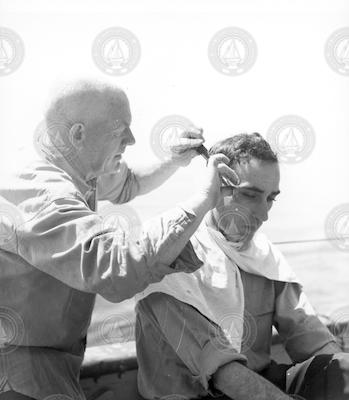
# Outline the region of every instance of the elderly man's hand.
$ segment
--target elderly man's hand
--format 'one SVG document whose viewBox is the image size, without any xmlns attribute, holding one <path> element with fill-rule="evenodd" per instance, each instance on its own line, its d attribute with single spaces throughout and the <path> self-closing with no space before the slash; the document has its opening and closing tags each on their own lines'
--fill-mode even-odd
<svg viewBox="0 0 349 400">
<path fill-rule="evenodd" d="M 171 161 L 179 166 L 187 166 L 194 157 L 198 155 L 197 151 L 195 149 L 204 143 L 203 132 L 202 128 L 191 127 L 179 135 L 174 142 L 169 144 L 169 148 L 171 152 L 170 159 Z"/>
<path fill-rule="evenodd" d="M 210 209 L 214 208 L 217 204 L 222 194 L 225 193 L 226 188 L 222 188 L 222 184 L 221 177 L 223 176 L 231 180 L 235 179 L 235 172 L 228 166 L 229 158 L 223 154 L 218 153 L 211 156 L 208 161 L 206 171 L 202 174 L 203 182 L 201 189 L 201 194 L 209 201 L 210 205 Z"/>
</svg>

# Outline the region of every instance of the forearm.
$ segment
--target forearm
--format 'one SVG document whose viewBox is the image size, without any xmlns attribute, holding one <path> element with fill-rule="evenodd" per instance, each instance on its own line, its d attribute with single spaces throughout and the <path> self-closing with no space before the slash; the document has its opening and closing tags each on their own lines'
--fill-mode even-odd
<svg viewBox="0 0 349 400">
<path fill-rule="evenodd" d="M 143 233 L 139 239 L 130 238 L 122 243 L 113 240 L 113 234 L 105 234 L 101 237 L 95 237 L 95 244 L 91 244 L 87 256 L 87 261 L 82 268 L 85 272 L 85 282 L 89 282 L 89 288 L 113 302 L 119 302 L 131 297 L 145 289 L 149 284 L 158 282 L 169 274 L 181 271 L 193 272 L 203 264 L 197 257 L 193 250 L 187 248 L 182 260 L 182 253 L 209 208 L 208 203 L 199 197 L 188 201 L 187 204 L 194 213 L 189 213 L 178 207 L 156 217 L 144 225 Z M 98 259 L 96 266 L 89 262 Z M 92 255 L 94 249 L 96 256 Z"/>
<path fill-rule="evenodd" d="M 148 284 L 160 281 L 167 274 L 178 272 L 176 265 L 171 266 L 183 249 L 196 229 L 204 214 L 206 201 L 198 199 L 189 203 L 197 215 L 188 214 L 179 207 L 154 219 L 140 238 L 128 237 L 125 231 L 122 238 L 120 232 L 115 232 L 112 228 L 106 229 L 101 220 L 97 215 L 89 211 L 79 200 L 65 200 L 60 206 L 60 201 L 53 202 L 44 209 L 39 216 L 25 226 L 26 230 L 20 234 L 19 255 L 36 268 L 50 275 L 68 285 L 78 290 L 99 294 L 112 302 L 122 301 L 145 289 Z M 192 265 L 188 267 L 192 272 L 201 265 L 199 260 L 193 256 Z M 63 211 L 69 209 L 69 213 Z"/>
<path fill-rule="evenodd" d="M 204 216 L 212 207 L 210 201 L 203 196 L 197 195 L 180 204 L 179 206 L 167 212 L 163 213 L 161 217 L 156 217 L 145 223 L 144 228 L 148 244 L 146 251 L 147 254 L 154 254 L 154 261 L 149 260 L 152 265 L 155 261 L 168 265 L 172 264 L 181 252 L 199 226 Z M 168 232 L 164 231 L 165 226 L 169 227 Z"/>
<path fill-rule="evenodd" d="M 213 382 L 215 387 L 234 400 L 290 400 L 289 396 L 283 392 L 270 382 L 238 362 L 231 362 L 218 369 L 218 370 L 213 377 Z"/>
<path fill-rule="evenodd" d="M 284 341 L 285 347 L 291 359 L 296 362 L 302 362 L 314 355 L 325 354 L 332 354 L 341 351 L 336 343 L 334 338 L 328 329 L 319 319 L 299 284 L 282 283 L 282 290 L 277 297 L 276 302 L 276 309 L 274 315 L 274 322 L 277 329 Z"/>
<path fill-rule="evenodd" d="M 97 268 L 92 265 L 84 269 L 88 273 L 84 275 L 94 274 L 92 290 L 113 302 L 122 301 L 142 291 L 151 283 L 159 282 L 166 275 L 181 271 L 193 272 L 201 266 L 201 262 L 194 253 L 187 250 L 184 261 L 179 257 L 200 224 L 203 218 L 212 206 L 210 201 L 203 196 L 198 195 L 188 200 L 179 207 L 175 208 L 152 219 L 144 225 L 143 234 L 137 242 L 134 238 L 130 238 L 122 244 L 115 242 L 110 234 L 104 234 L 105 238 L 95 237 L 95 246 L 96 257 L 91 256 L 91 247 L 89 251 L 88 259 L 98 259 Z M 110 246 L 104 241 L 111 241 Z M 110 248 L 107 253 L 105 247 Z M 103 245 L 98 242 L 102 241 Z"/>
<path fill-rule="evenodd" d="M 146 167 L 138 168 L 132 168 L 134 174 L 136 178 L 139 185 L 139 191 L 138 195 L 143 195 L 155 189 L 160 186 L 176 172 L 179 167 L 178 163 L 177 163 L 172 160 L 168 160 L 159 162 Z"/>
</svg>

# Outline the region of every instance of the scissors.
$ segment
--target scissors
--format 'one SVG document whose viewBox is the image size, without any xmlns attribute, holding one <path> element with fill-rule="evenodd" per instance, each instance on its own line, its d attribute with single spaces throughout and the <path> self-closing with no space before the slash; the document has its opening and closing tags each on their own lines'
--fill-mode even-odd
<svg viewBox="0 0 349 400">
<path fill-rule="evenodd" d="M 234 170 L 232 170 L 234 174 L 234 181 L 233 181 L 230 179 L 223 176 L 221 176 L 222 183 L 226 186 L 231 187 L 238 188 L 241 182 L 240 178 Z M 203 145 L 201 145 L 195 149 L 207 162 L 209 158 L 209 154 L 207 148 Z"/>
</svg>

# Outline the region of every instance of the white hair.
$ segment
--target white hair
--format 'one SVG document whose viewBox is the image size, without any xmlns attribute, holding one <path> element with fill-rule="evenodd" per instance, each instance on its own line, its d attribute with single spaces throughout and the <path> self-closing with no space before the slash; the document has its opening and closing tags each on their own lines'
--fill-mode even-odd
<svg viewBox="0 0 349 400">
<path fill-rule="evenodd" d="M 128 100 L 126 94 L 118 87 L 107 82 L 102 82 L 97 80 L 83 79 L 71 81 L 60 85 L 56 90 L 50 101 L 45 113 L 45 120 L 47 125 L 64 124 L 71 125 L 77 122 L 86 122 L 98 114 L 98 107 L 102 106 L 107 110 L 112 107 L 128 105 Z"/>
</svg>

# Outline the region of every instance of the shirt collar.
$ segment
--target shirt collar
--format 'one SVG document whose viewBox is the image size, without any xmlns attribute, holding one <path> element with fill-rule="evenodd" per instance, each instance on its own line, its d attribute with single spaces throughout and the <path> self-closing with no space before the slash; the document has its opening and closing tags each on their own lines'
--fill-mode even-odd
<svg viewBox="0 0 349 400">
<path fill-rule="evenodd" d="M 76 186 L 84 196 L 88 195 L 91 191 L 95 190 L 97 182 L 97 176 L 86 176 L 86 172 L 84 172 L 82 167 L 76 154 L 71 154 L 66 157 L 61 154 L 57 154 L 45 152 L 44 158 L 56 166 L 64 170 L 71 177 L 74 182 Z"/>
</svg>

